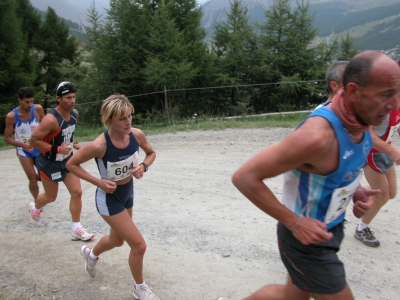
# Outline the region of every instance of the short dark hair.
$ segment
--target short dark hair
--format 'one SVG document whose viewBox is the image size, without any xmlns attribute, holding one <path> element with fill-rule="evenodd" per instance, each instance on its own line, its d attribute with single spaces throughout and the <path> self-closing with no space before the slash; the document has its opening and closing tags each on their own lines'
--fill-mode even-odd
<svg viewBox="0 0 400 300">
<path fill-rule="evenodd" d="M 331 93 L 332 91 L 332 90 L 330 86 L 330 82 L 333 81 L 338 82 L 338 83 L 342 82 L 343 73 L 345 68 L 348 63 L 348 61 L 336 61 L 329 67 L 326 73 L 326 83 Z"/>
<path fill-rule="evenodd" d="M 19 89 L 18 94 L 19 99 L 30 98 L 34 97 L 34 93 L 32 89 L 29 87 L 23 87 Z"/>
<path fill-rule="evenodd" d="M 370 50 L 357 55 L 350 60 L 345 69 L 343 76 L 343 86 L 345 89 L 348 83 L 353 82 L 362 87 L 366 87 L 370 81 L 370 72 L 374 61 L 379 57 L 383 55 L 380 51 Z"/>
<path fill-rule="evenodd" d="M 66 81 L 64 81 L 56 85 L 55 92 L 56 96 L 60 96 L 60 97 L 66 94 L 71 93 L 75 93 L 76 91 L 76 89 L 73 83 Z"/>
</svg>

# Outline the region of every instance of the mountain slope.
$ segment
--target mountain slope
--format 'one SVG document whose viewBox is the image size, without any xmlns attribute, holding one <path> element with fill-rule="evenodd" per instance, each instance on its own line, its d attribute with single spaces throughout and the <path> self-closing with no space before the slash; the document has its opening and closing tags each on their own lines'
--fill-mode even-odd
<svg viewBox="0 0 400 300">
<path fill-rule="evenodd" d="M 355 38 L 360 50 L 371 49 L 375 49 L 379 50 L 392 48 L 400 44 L 400 29 L 397 18 L 400 16 L 400 0 L 343 0 L 339 1 L 333 0 L 310 0 L 309 12 L 315 14 L 314 26 L 319 29 L 318 34 L 321 37 L 331 37 L 340 36 L 347 31 Z M 202 7 L 204 15 L 202 19 L 202 25 L 206 30 L 207 34 L 207 38 L 211 38 L 213 34 L 213 27 L 216 22 L 221 22 L 226 20 L 226 13 L 230 11 L 229 0 L 212 0 L 205 3 Z M 242 0 L 242 3 L 246 3 L 248 10 L 249 24 L 256 22 L 262 23 L 266 21 L 264 11 L 273 4 L 273 0 Z M 292 1 L 292 7 L 295 7 L 297 1 Z"/>
<path fill-rule="evenodd" d="M 310 0 L 310 13 L 315 13 L 314 26 L 319 29 L 318 34 L 320 38 L 340 36 L 347 31 L 355 38 L 360 50 L 371 49 L 388 49 L 400 44 L 400 27 L 398 17 L 400 17 L 400 0 Z M 33 6 L 41 10 L 46 11 L 48 6 L 51 6 L 59 16 L 77 23 L 86 25 L 86 9 L 89 8 L 93 0 L 30 0 Z M 230 0 L 211 0 L 201 5 L 203 12 L 202 25 L 205 29 L 207 33 L 207 38 L 211 38 L 213 34 L 213 29 L 215 22 L 221 22 L 226 20 L 226 16 L 230 9 Z M 273 4 L 273 0 L 241 0 L 248 8 L 249 24 L 256 22 L 262 23 L 266 21 L 264 11 Z M 109 7 L 109 0 L 95 0 L 95 6 L 99 13 L 105 17 L 106 11 Z M 292 6 L 296 6 L 296 0 L 292 0 Z"/>
<path fill-rule="evenodd" d="M 77 23 L 80 24 L 87 24 L 86 10 L 90 7 L 93 0 L 30 0 L 31 4 L 35 7 L 45 12 L 49 6 L 53 8 L 59 16 Z M 102 15 L 106 15 L 106 10 L 109 6 L 109 0 L 95 0 L 95 6 L 97 11 Z"/>
</svg>

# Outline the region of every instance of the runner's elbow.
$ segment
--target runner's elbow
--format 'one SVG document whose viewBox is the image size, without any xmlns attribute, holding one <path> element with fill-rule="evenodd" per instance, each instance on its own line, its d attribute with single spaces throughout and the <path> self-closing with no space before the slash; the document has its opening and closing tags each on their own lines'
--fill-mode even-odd
<svg viewBox="0 0 400 300">
<path fill-rule="evenodd" d="M 245 177 L 243 172 L 240 169 L 234 173 L 231 179 L 232 182 L 235 187 L 239 189 L 243 185 Z"/>
</svg>

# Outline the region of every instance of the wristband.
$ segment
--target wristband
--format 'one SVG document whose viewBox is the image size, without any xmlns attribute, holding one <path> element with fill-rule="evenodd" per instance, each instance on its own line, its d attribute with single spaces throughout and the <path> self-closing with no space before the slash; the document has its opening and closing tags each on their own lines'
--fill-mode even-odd
<svg viewBox="0 0 400 300">
<path fill-rule="evenodd" d="M 61 146 L 58 146 L 57 151 L 57 153 L 60 153 L 61 149 Z"/>
</svg>

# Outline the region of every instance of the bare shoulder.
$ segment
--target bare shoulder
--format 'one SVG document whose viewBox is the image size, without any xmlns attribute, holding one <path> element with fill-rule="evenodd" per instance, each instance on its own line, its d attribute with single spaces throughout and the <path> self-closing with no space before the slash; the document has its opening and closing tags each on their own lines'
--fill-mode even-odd
<svg viewBox="0 0 400 300">
<path fill-rule="evenodd" d="M 35 104 L 35 110 L 36 112 L 40 112 L 44 111 L 43 107 L 39 104 Z"/>
<path fill-rule="evenodd" d="M 14 110 L 12 110 L 6 114 L 6 119 L 15 119 L 15 115 Z"/>
<path fill-rule="evenodd" d="M 134 135 L 136 134 L 139 135 L 144 135 L 144 133 L 141 129 L 132 127 L 131 130 Z"/>
<path fill-rule="evenodd" d="M 53 114 L 49 113 L 47 113 L 42 120 L 41 125 L 43 122 L 48 123 L 57 123 L 57 127 L 58 126 L 58 122 L 56 118 Z"/>
<path fill-rule="evenodd" d="M 45 116 L 43 107 L 39 104 L 35 104 L 35 114 L 39 121 L 41 121 L 44 117 Z"/>
<path fill-rule="evenodd" d="M 91 142 L 88 144 L 92 144 L 94 147 L 98 148 L 102 148 L 102 147 L 106 148 L 106 140 L 104 134 L 105 133 L 102 133 L 98 136 Z"/>
<path fill-rule="evenodd" d="M 53 114 L 47 113 L 42 119 L 40 123 L 37 128 L 40 128 L 40 130 L 45 132 L 50 133 L 54 132 L 58 129 L 59 125 L 57 120 L 56 118 Z"/>
<path fill-rule="evenodd" d="M 309 118 L 298 128 L 293 133 L 298 142 L 307 147 L 311 147 L 312 152 L 318 152 L 327 150 L 331 149 L 333 143 L 337 140 L 336 135 L 329 121 L 322 117 L 317 116 Z"/>
<path fill-rule="evenodd" d="M 324 175 L 329 174 L 337 168 L 338 146 L 339 142 L 331 125 L 325 118 L 316 116 L 307 119 L 292 135 L 288 140 L 289 141 L 283 149 L 292 149 L 288 151 L 292 157 L 287 159 L 292 162 L 292 160 L 301 162 L 296 168 L 302 171 Z"/>
<path fill-rule="evenodd" d="M 145 135 L 143 131 L 140 129 L 132 127 L 131 130 L 131 131 L 135 138 L 139 143 L 140 144 L 144 142 L 146 142 L 146 140 L 147 140 Z"/>
<path fill-rule="evenodd" d="M 10 110 L 10 112 L 6 114 L 6 119 L 5 117 L 6 125 L 9 126 L 13 126 L 15 123 L 15 114 L 13 109 L 11 112 Z"/>
<path fill-rule="evenodd" d="M 81 152 L 87 154 L 85 155 L 89 155 L 92 157 L 103 157 L 107 147 L 107 144 L 105 139 L 104 134 L 100 134 L 99 136 L 92 141 L 87 144 L 77 152 Z"/>
</svg>

